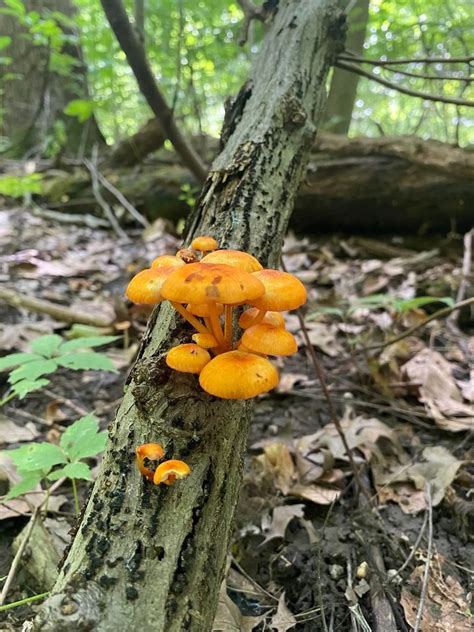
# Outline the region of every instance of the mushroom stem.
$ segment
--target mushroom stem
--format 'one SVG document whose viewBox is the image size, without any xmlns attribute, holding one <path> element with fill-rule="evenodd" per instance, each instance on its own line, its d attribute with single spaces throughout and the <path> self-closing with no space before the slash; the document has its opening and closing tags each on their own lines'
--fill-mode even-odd
<svg viewBox="0 0 474 632">
<path fill-rule="evenodd" d="M 221 326 L 217 309 L 215 303 L 210 302 L 208 303 L 209 309 L 209 314 L 212 332 L 219 344 L 219 347 L 225 347 L 225 341 Z"/>
<path fill-rule="evenodd" d="M 181 304 L 174 301 L 170 301 L 172 305 L 180 315 L 196 329 L 200 333 L 212 333 L 193 315 Z"/>
<path fill-rule="evenodd" d="M 262 322 L 265 317 L 267 310 L 259 310 L 257 315 L 256 315 L 254 319 L 249 326 L 253 326 L 262 323 Z"/>
<path fill-rule="evenodd" d="M 224 335 L 226 346 L 230 349 L 232 345 L 232 319 L 233 305 L 225 305 L 225 318 L 224 331 Z"/>
</svg>

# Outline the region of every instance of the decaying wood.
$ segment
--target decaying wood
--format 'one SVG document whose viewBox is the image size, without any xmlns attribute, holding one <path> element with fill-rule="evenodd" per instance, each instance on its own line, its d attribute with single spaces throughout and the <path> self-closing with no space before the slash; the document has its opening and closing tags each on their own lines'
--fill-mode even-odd
<svg viewBox="0 0 474 632">
<path fill-rule="evenodd" d="M 152 630 L 156 632 L 206 632 L 211 629 L 225 564 L 234 511 L 238 497 L 252 404 L 244 401 L 227 401 L 210 397 L 199 389 L 195 377 L 169 371 L 163 356 L 174 342 L 189 338 L 190 331 L 165 303 L 154 311 L 118 415 L 110 430 L 110 439 L 94 489 L 53 593 L 41 610 L 35 624 L 36 631 L 89 630 L 100 632 L 116 632 L 117 626 L 125 630 Z M 245 107 L 221 154 L 215 161 L 189 223 L 189 238 L 198 233 L 213 234 L 224 247 L 239 247 L 256 255 L 265 265 L 276 265 L 299 181 L 303 176 L 318 121 L 322 118 L 327 72 L 338 48 L 339 12 L 333 0 L 281 0 L 252 72 Z M 139 473 L 135 464 L 135 446 L 150 441 L 160 441 L 170 458 L 183 458 L 193 469 L 187 480 L 168 488 L 151 486 Z"/>
<path fill-rule="evenodd" d="M 350 139 L 341 136 L 324 134 L 317 141 L 311 154 L 311 159 L 297 197 L 291 225 L 298 230 L 307 233 L 333 230 L 353 232 L 394 232 L 417 233 L 471 229 L 474 204 L 474 153 L 435 141 L 426 141 L 411 137 L 358 138 Z M 186 216 L 189 210 L 184 201 L 179 199 L 182 184 L 193 184 L 187 170 L 176 163 L 145 164 L 139 169 L 120 169 L 104 173 L 144 215 L 151 219 L 161 216 L 172 219 Z M 73 176 L 49 179 L 46 175 L 46 202 L 50 208 L 63 208 L 68 211 L 89 211 L 94 202 L 88 174 L 80 172 Z M 104 192 L 104 196 L 111 204 L 116 202 Z M 64 203 L 64 194 L 69 195 L 69 201 Z"/>
</svg>

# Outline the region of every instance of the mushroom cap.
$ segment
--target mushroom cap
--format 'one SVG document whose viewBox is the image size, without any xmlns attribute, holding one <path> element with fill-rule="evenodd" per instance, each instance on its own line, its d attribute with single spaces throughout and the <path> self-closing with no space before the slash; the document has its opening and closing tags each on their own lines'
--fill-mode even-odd
<svg viewBox="0 0 474 632">
<path fill-rule="evenodd" d="M 252 307 L 244 311 L 240 316 L 238 322 L 239 326 L 243 329 L 246 329 L 251 326 L 254 320 L 259 313 L 259 309 Z M 262 321 L 261 322 L 265 324 L 270 325 L 274 327 L 285 327 L 285 321 L 283 316 L 279 312 L 273 311 L 267 311 Z"/>
<path fill-rule="evenodd" d="M 249 273 L 255 272 L 263 269 L 263 267 L 257 259 L 248 253 L 237 250 L 226 250 L 222 249 L 220 250 L 216 250 L 204 256 L 201 261 L 207 263 L 224 264 L 232 266 Z"/>
<path fill-rule="evenodd" d="M 207 350 L 193 343 L 185 343 L 170 349 L 166 356 L 166 364 L 171 368 L 177 371 L 189 373 L 199 374 L 204 367 L 211 359 L 211 357 Z"/>
<path fill-rule="evenodd" d="M 148 443 L 140 446 L 136 448 L 136 452 L 137 464 L 138 468 L 142 475 L 146 476 L 149 480 L 153 480 L 154 472 L 144 466 L 144 462 L 145 458 L 152 460 L 159 460 L 163 457 L 165 453 L 161 445 L 157 443 Z"/>
<path fill-rule="evenodd" d="M 213 237 L 207 236 L 199 236 L 194 238 L 191 244 L 191 248 L 196 250 L 205 252 L 215 250 L 218 248 L 218 243 Z"/>
<path fill-rule="evenodd" d="M 176 266 L 160 266 L 162 267 L 149 268 L 141 271 L 132 278 L 126 289 L 126 295 L 130 301 L 136 304 L 159 304 L 163 299 L 161 293 L 161 289 L 168 276 L 176 270 Z"/>
<path fill-rule="evenodd" d="M 176 256 L 182 260 L 187 264 L 193 263 L 198 261 L 198 257 L 196 252 L 194 250 L 187 248 L 182 248 L 176 252 Z"/>
<path fill-rule="evenodd" d="M 208 303 L 239 304 L 255 300 L 264 294 L 264 285 L 252 275 L 236 268 L 223 264 L 214 264 L 198 262 L 174 269 L 173 273 L 168 277 L 163 286 L 161 293 L 164 298 L 181 303 L 201 304 Z"/>
<path fill-rule="evenodd" d="M 200 375 L 199 382 L 204 391 L 210 394 L 223 399 L 248 399 L 270 390 L 278 384 L 279 378 L 277 370 L 266 358 L 250 353 L 238 351 L 230 351 L 216 356 L 204 368 Z"/>
<path fill-rule="evenodd" d="M 210 311 L 209 304 L 204 303 L 202 304 L 189 304 L 185 307 L 190 313 L 196 316 L 206 318 L 210 317 Z M 215 305 L 218 315 L 222 314 L 224 310 L 223 305 L 217 302 Z"/>
<path fill-rule="evenodd" d="M 170 485 L 174 483 L 176 479 L 181 479 L 190 474 L 191 470 L 189 465 L 182 461 L 171 459 L 173 460 L 168 460 L 160 464 L 155 471 L 153 481 L 156 485 L 163 483 L 167 485 Z"/>
<path fill-rule="evenodd" d="M 218 342 L 212 334 L 208 333 L 197 333 L 192 335 L 193 341 L 200 347 L 204 349 L 208 349 L 213 348 L 218 346 Z"/>
<path fill-rule="evenodd" d="M 276 327 L 266 324 L 257 324 L 246 329 L 242 337 L 242 344 L 252 352 L 262 353 L 268 355 L 291 355 L 297 351 L 297 343 L 295 337 L 285 329 L 281 327 Z"/>
<path fill-rule="evenodd" d="M 151 264 L 151 268 L 156 268 L 164 266 L 170 266 L 179 267 L 185 265 L 185 262 L 181 258 L 174 255 L 161 255 L 154 259 Z"/>
<path fill-rule="evenodd" d="M 296 309 L 305 303 L 307 298 L 306 289 L 299 279 L 288 273 L 276 270 L 269 269 L 265 269 L 252 274 L 265 286 L 265 294 L 261 297 L 249 302 L 254 306 L 261 310 L 282 311 L 292 310 Z"/>
</svg>

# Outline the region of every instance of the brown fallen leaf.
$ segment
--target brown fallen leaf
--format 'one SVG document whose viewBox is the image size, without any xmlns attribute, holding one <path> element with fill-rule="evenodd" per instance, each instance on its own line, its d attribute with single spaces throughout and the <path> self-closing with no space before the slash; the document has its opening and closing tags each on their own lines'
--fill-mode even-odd
<svg viewBox="0 0 474 632">
<path fill-rule="evenodd" d="M 474 422 L 474 406 L 464 402 L 462 395 L 452 375 L 452 365 L 445 360 L 441 354 L 430 349 L 425 349 L 417 354 L 402 367 L 404 374 L 409 382 L 418 384 L 418 397 L 425 406 L 427 413 L 435 422 L 438 427 L 453 432 L 458 432 L 472 429 Z"/>
<path fill-rule="evenodd" d="M 331 357 L 335 357 L 339 355 L 343 352 L 343 349 L 337 338 L 339 329 L 337 324 L 328 324 L 321 322 L 309 322 L 305 324 L 311 344 L 321 350 L 322 352 Z M 297 338 L 300 345 L 305 345 L 305 341 L 302 335 L 298 332 Z"/>
<path fill-rule="evenodd" d="M 39 434 L 39 433 L 34 423 L 30 422 L 23 423 L 23 425 L 18 425 L 13 421 L 2 414 L 0 414 L 0 445 L 8 445 L 21 442 L 34 440 Z"/>
<path fill-rule="evenodd" d="M 277 611 L 273 616 L 270 623 L 270 627 L 274 629 L 278 632 L 286 632 L 294 627 L 297 623 L 296 619 L 287 606 L 285 602 L 285 591 L 280 596 L 278 604 Z"/>
<path fill-rule="evenodd" d="M 263 454 L 256 457 L 256 460 L 261 463 L 266 473 L 272 478 L 275 485 L 283 494 L 287 495 L 294 482 L 296 475 L 295 468 L 290 451 L 286 445 L 276 442 L 266 445 L 263 449 Z"/>
<path fill-rule="evenodd" d="M 468 600 L 464 590 L 458 580 L 449 575 L 443 577 L 441 569 L 442 556 L 435 556 L 431 564 L 424 607 L 421 622 L 420 632 L 472 632 L 472 615 L 470 615 Z M 419 565 L 415 568 L 408 581 L 403 587 L 400 601 L 407 621 L 413 629 L 415 624 L 419 603 L 424 571 L 424 566 Z"/>
<path fill-rule="evenodd" d="M 270 524 L 266 529 L 263 529 L 266 537 L 262 544 L 265 544 L 275 538 L 284 538 L 285 532 L 287 527 L 293 518 L 303 517 L 304 513 L 304 504 L 294 504 L 292 505 L 286 505 L 275 507 L 272 513 Z"/>
<path fill-rule="evenodd" d="M 217 610 L 212 628 L 212 632 L 250 632 L 262 622 L 266 615 L 255 617 L 243 616 L 237 606 L 228 595 L 227 590 L 226 581 L 224 580 L 221 585 Z"/>
</svg>

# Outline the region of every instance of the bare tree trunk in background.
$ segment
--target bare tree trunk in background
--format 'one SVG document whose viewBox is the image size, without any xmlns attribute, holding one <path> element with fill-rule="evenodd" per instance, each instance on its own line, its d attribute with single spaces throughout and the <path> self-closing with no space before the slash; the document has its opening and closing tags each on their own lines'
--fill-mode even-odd
<svg viewBox="0 0 474 632">
<path fill-rule="evenodd" d="M 333 133 L 347 135 L 349 131 L 359 81 L 360 77 L 353 73 L 336 68 L 333 72 L 325 117 L 324 129 Z M 347 18 L 347 24 L 348 28 L 345 46 L 346 50 L 353 52 L 359 55 L 363 54 L 363 48 L 368 20 L 370 0 L 356 0 Z M 346 5 L 350 3 L 346 1 Z"/>
<path fill-rule="evenodd" d="M 3 117 L 1 133 L 10 141 L 9 156 L 20 158 L 45 154 L 52 143 L 59 142 L 61 152 L 75 157 L 89 151 L 93 144 L 104 142 L 94 117 L 90 117 L 85 123 L 79 123 L 77 118 L 65 115 L 63 111 L 68 102 L 74 99 L 88 99 L 88 92 L 85 67 L 80 47 L 77 42 L 66 42 L 62 51 L 77 60 L 77 65 L 70 68 L 66 77 L 51 70 L 51 52 L 48 46 L 38 46 L 33 43 L 33 37 L 15 16 L 0 15 L 0 34 L 11 37 L 12 41 L 3 53 L 12 58 L 11 64 L 2 68 L 5 73 L 13 73 L 14 77 L 2 81 L 2 93 L 0 97 L 2 103 Z M 36 11 L 43 16 L 46 10 L 58 11 L 73 19 L 76 10 L 71 0 L 23 0 L 26 11 Z M 69 35 L 73 34 L 63 25 L 63 30 Z M 59 126 L 64 126 L 62 133 Z"/>
<path fill-rule="evenodd" d="M 190 331 L 165 303 L 153 313 L 116 420 L 111 426 L 109 443 L 93 491 L 57 583 L 36 620 L 34 630 L 43 632 L 76 631 L 113 632 L 120 630 L 152 630 L 156 632 L 208 632 L 212 626 L 231 533 L 234 512 L 238 497 L 252 407 L 252 402 L 220 400 L 200 391 L 195 377 L 169 371 L 163 357 L 172 344 L 189 337 Z M 324 107 L 326 75 L 340 47 L 342 35 L 340 13 L 333 0 L 280 0 L 249 80 L 233 102 L 233 115 L 228 117 L 229 126 L 225 131 L 226 145 L 213 164 L 189 224 L 188 239 L 199 233 L 214 235 L 222 246 L 242 248 L 257 256 L 264 265 L 277 266 L 287 224 Z M 135 466 L 135 446 L 152 441 L 161 442 L 170 458 L 184 458 L 192 468 L 192 474 L 181 484 L 165 489 L 147 484 Z"/>
</svg>

